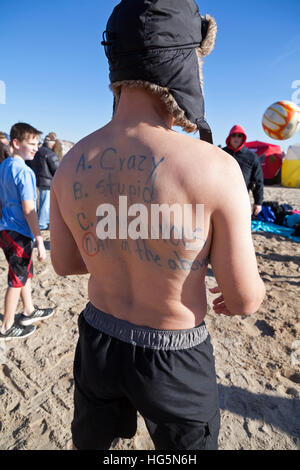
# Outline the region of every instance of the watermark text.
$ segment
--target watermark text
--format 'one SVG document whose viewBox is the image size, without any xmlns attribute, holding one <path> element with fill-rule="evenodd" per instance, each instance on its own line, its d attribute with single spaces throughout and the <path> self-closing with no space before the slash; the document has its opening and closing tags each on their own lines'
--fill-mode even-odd
<svg viewBox="0 0 300 470">
<path fill-rule="evenodd" d="M 296 90 L 292 93 L 291 99 L 295 104 L 299 105 L 300 103 L 300 80 L 294 80 L 292 83 L 291 88 Z"/>
<path fill-rule="evenodd" d="M 2 104 L 6 104 L 6 85 L 4 81 L 0 80 L 0 105 Z"/>
<path fill-rule="evenodd" d="M 165 240 L 170 240 L 171 236 L 176 239 L 180 239 L 183 237 L 188 241 L 185 245 L 185 249 L 198 251 L 203 248 L 205 241 L 203 237 L 204 233 L 204 204 L 198 204 L 194 205 L 190 204 L 151 204 L 149 212 L 147 205 L 141 204 L 133 204 L 128 207 L 127 200 L 127 196 L 119 196 L 119 206 L 118 210 L 111 204 L 102 204 L 97 207 L 96 215 L 99 219 L 96 229 L 96 235 L 100 240 L 115 239 L 125 240 L 129 238 L 133 240 L 141 239 L 146 240 L 149 238 L 156 240 L 160 238 L 161 231 L 161 238 Z M 172 227 L 177 227 L 177 230 L 172 230 Z M 160 215 L 162 219 L 162 223 L 160 223 Z M 128 220 L 134 217 L 131 221 Z"/>
</svg>

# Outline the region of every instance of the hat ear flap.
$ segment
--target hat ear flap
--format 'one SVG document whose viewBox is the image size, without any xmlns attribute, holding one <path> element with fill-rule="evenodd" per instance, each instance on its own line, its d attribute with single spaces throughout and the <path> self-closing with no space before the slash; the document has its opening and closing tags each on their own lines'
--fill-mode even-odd
<svg viewBox="0 0 300 470">
<path fill-rule="evenodd" d="M 198 69 L 200 84 L 202 90 L 202 94 L 204 97 L 204 92 L 203 87 L 204 83 L 203 74 L 203 60 L 198 52 L 197 53 L 198 65 Z"/>
<path fill-rule="evenodd" d="M 215 19 L 209 15 L 206 15 L 204 19 L 202 19 L 202 23 L 203 21 L 206 23 L 202 29 L 203 29 L 204 32 L 206 29 L 206 34 L 200 45 L 201 46 L 197 48 L 197 54 L 199 55 L 200 59 L 209 54 L 210 54 L 214 47 L 216 39 L 217 31 L 217 25 Z"/>
</svg>

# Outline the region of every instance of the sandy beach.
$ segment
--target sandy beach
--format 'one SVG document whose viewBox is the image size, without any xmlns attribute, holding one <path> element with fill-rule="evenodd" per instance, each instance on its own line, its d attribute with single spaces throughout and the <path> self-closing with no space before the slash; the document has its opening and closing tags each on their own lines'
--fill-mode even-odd
<svg viewBox="0 0 300 470">
<path fill-rule="evenodd" d="M 253 238 L 260 272 L 266 286 L 266 297 L 260 309 L 255 315 L 247 317 L 233 317 L 217 316 L 211 308 L 213 296 L 208 292 L 209 307 L 206 322 L 214 348 L 221 409 L 221 429 L 219 439 L 219 448 L 225 450 L 259 450 L 300 449 L 300 316 L 300 244 L 283 237 L 267 233 L 254 233 Z M 36 250 L 34 251 L 35 273 L 33 284 L 33 300 L 40 307 L 55 307 L 55 315 L 48 320 L 38 323 L 36 332 L 27 339 L 18 341 L 0 342 L 0 450 L 65 450 L 72 447 L 70 426 L 73 413 L 73 358 L 77 340 L 77 318 L 87 301 L 87 276 L 58 277 L 50 264 L 50 233 L 44 231 L 47 251 L 47 261 L 41 264 L 36 261 Z M 280 187 L 265 187 L 265 199 L 291 204 L 294 208 L 300 210 L 300 190 Z M 153 444 L 140 417 L 137 435 L 131 440 L 120 440 L 114 449 L 154 449 Z M 5 259 L 1 250 L 0 255 L 0 312 L 2 312 L 4 296 L 7 283 L 7 268 Z M 215 286 L 212 270 L 208 269 L 206 282 L 208 287 Z M 20 303 L 18 312 L 22 312 Z"/>
</svg>

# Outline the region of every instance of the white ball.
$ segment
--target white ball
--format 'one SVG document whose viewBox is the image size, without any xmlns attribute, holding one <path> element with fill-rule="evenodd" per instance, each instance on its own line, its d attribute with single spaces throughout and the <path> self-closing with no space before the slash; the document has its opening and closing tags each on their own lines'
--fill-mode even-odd
<svg viewBox="0 0 300 470">
<path fill-rule="evenodd" d="M 300 108 L 294 103 L 290 101 L 280 101 L 275 103 L 268 107 L 264 114 L 263 118 L 262 123 L 263 128 L 266 134 L 270 137 L 277 140 L 285 140 L 290 138 L 296 134 L 300 129 Z"/>
</svg>

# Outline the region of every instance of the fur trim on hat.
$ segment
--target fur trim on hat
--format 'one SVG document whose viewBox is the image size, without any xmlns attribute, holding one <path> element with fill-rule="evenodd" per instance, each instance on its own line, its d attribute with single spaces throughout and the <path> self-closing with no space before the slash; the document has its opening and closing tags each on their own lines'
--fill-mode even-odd
<svg viewBox="0 0 300 470">
<path fill-rule="evenodd" d="M 208 21 L 208 27 L 207 34 L 205 38 L 201 43 L 199 48 L 197 48 L 197 52 L 201 59 L 205 56 L 210 54 L 214 48 L 215 42 L 216 42 L 217 30 L 217 26 L 216 22 L 214 18 L 207 14 L 204 19 Z"/>
<path fill-rule="evenodd" d="M 198 61 L 198 65 L 200 84 L 202 89 L 202 93 L 204 97 L 203 82 L 204 84 L 203 73 L 203 57 L 210 54 L 214 48 L 216 40 L 217 32 L 217 26 L 216 22 L 214 18 L 207 14 L 205 18 L 208 22 L 208 29 L 207 34 L 205 38 L 201 43 L 200 47 L 196 48 L 197 55 Z"/>
<path fill-rule="evenodd" d="M 182 127 L 184 131 L 188 132 L 188 133 L 197 131 L 197 125 L 191 122 L 185 117 L 185 113 L 178 105 L 176 101 L 170 92 L 168 88 L 159 86 L 149 82 L 140 80 L 126 80 L 122 81 L 115 82 L 110 85 L 110 89 L 114 92 L 115 102 L 116 109 L 120 98 L 121 91 L 121 87 L 125 85 L 134 88 L 143 88 L 152 93 L 160 97 L 161 101 L 164 103 L 169 114 L 174 117 L 175 121 L 174 125 Z"/>
<path fill-rule="evenodd" d="M 134 88 L 143 88 L 160 97 L 161 101 L 164 103 L 169 114 L 174 117 L 175 121 L 174 125 L 182 127 L 183 130 L 189 133 L 198 131 L 197 125 L 193 123 L 186 118 L 185 113 L 179 106 L 170 92 L 168 88 L 159 86 L 149 82 L 140 80 L 125 80 L 112 83 L 110 87 L 114 94 L 116 109 L 120 98 L 121 88 L 124 85 Z M 199 77 L 201 88 L 203 94 L 203 78 L 202 67 L 203 63 L 202 58 L 209 54 L 210 54 L 214 47 L 217 33 L 217 25 L 214 18 L 207 14 L 204 19 L 208 21 L 208 28 L 206 37 L 201 43 L 200 47 L 196 48 L 198 63 Z"/>
</svg>

